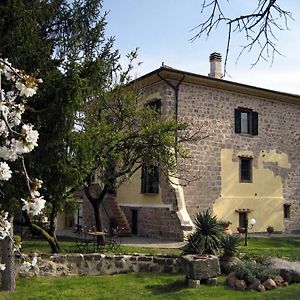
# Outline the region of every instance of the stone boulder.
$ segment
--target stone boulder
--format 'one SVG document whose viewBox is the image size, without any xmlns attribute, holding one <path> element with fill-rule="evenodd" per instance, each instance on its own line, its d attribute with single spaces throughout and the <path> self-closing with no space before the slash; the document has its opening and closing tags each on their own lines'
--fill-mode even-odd
<svg viewBox="0 0 300 300">
<path fill-rule="evenodd" d="M 274 288 L 276 288 L 276 284 L 274 280 L 270 278 L 266 280 L 262 283 L 266 290 L 276 289 Z"/>
<path fill-rule="evenodd" d="M 228 276 L 226 282 L 227 280 L 227 284 L 232 288 L 235 288 L 235 284 L 238 279 L 236 276 L 235 272 L 231 272 Z"/>
<path fill-rule="evenodd" d="M 261 289 L 260 288 L 261 284 L 260 280 L 256 279 L 255 280 L 255 281 L 248 286 L 248 289 L 255 290 Z"/>
<path fill-rule="evenodd" d="M 239 290 L 244 291 L 247 289 L 247 285 L 245 281 L 243 280 L 237 279 L 235 282 L 235 289 Z"/>
<path fill-rule="evenodd" d="M 278 272 L 282 278 L 290 284 L 291 283 L 300 283 L 300 262 L 291 262 L 283 259 L 277 258 L 270 258 L 266 263 L 272 268 Z"/>
</svg>

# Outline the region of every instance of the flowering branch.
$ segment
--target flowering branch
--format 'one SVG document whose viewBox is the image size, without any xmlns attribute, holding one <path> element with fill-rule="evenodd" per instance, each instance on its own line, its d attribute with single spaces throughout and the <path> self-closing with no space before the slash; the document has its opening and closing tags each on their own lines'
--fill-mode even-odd
<svg viewBox="0 0 300 300">
<path fill-rule="evenodd" d="M 27 75 L 17 69 L 12 67 L 8 60 L 0 58 L 0 142 L 0 186 L 2 181 L 8 181 L 12 176 L 12 171 L 6 161 L 15 161 L 20 158 L 22 162 L 23 173 L 24 173 L 29 194 L 26 199 L 21 198 L 22 206 L 22 210 L 26 210 L 30 216 L 34 216 L 40 214 L 45 205 L 45 201 L 38 191 L 41 187 L 42 181 L 38 179 L 31 180 L 28 174 L 25 163 L 23 154 L 31 152 L 37 145 L 38 133 L 31 124 L 21 124 L 22 115 L 25 110 L 25 104 L 28 98 L 36 94 L 38 83 L 42 83 L 42 79 L 37 79 L 32 76 Z M 8 213 L 4 211 L 0 211 L 0 240 L 8 237 L 14 244 L 16 249 L 23 259 L 20 249 L 20 245 L 15 244 L 10 233 L 12 225 L 8 220 Z M 23 270 L 30 269 L 33 263 L 25 262 Z M 2 73 L 5 77 L 5 84 L 6 90 L 2 89 Z M 4 270 L 6 265 L 0 264 L 0 270 Z"/>
</svg>

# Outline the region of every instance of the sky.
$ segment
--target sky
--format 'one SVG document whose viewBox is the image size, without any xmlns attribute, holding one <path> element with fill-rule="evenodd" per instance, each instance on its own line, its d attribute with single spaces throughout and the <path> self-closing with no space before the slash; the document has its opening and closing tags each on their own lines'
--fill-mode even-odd
<svg viewBox="0 0 300 300">
<path fill-rule="evenodd" d="M 137 61 L 142 63 L 139 67 L 135 68 L 133 76 L 140 76 L 159 68 L 163 63 L 174 68 L 189 72 L 205 75 L 209 74 L 209 55 L 214 52 L 219 52 L 225 57 L 227 34 L 226 26 L 220 26 L 207 39 L 205 36 L 192 42 L 191 38 L 196 34 L 196 30 L 191 30 L 203 20 L 201 13 L 201 0 L 104 0 L 103 5 L 104 10 L 109 11 L 107 19 L 106 35 L 115 37 L 115 48 L 119 50 L 122 55 L 122 63 L 126 63 L 125 55 L 134 49 L 139 48 Z M 292 12 L 293 20 L 288 21 L 289 31 L 277 31 L 277 48 L 283 55 L 277 55 L 273 63 L 261 61 L 255 67 L 251 68 L 252 63 L 256 60 L 257 53 L 253 52 L 243 54 L 236 63 L 243 42 L 240 35 L 233 37 L 227 68 L 228 75 L 223 79 L 274 90 L 296 94 L 300 94 L 300 1 L 290 0 L 277 0 L 278 4 L 284 9 Z M 225 11 L 232 16 L 248 13 L 258 1 L 251 0 L 232 0 L 228 2 L 224 0 L 225 6 Z"/>
</svg>

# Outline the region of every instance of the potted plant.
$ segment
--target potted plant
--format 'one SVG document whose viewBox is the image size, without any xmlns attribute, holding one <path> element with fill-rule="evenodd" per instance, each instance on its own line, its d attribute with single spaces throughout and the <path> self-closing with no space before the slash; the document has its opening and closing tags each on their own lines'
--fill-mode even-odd
<svg viewBox="0 0 300 300">
<path fill-rule="evenodd" d="M 212 216 L 211 212 L 207 211 L 197 214 L 194 221 L 195 225 L 195 231 L 188 236 L 187 243 L 183 246 L 182 250 L 184 255 L 187 254 L 214 254 L 217 249 L 218 251 L 220 239 L 222 235 L 222 227 L 220 223 L 217 219 L 216 216 Z"/>
<path fill-rule="evenodd" d="M 237 227 L 237 230 L 239 234 L 245 233 L 246 229 L 247 228 L 241 227 Z"/>
<path fill-rule="evenodd" d="M 232 233 L 231 229 L 230 231 L 230 225 L 233 224 L 229 221 L 224 221 L 223 220 L 219 221 L 220 224 L 223 229 L 223 233 L 229 235 L 233 234 Z"/>
<path fill-rule="evenodd" d="M 212 278 L 220 274 L 220 267 L 218 258 L 214 254 L 219 248 L 219 244 L 222 233 L 222 227 L 216 217 L 214 216 L 208 210 L 197 214 L 195 218 L 195 231 L 188 236 L 187 243 L 182 247 L 183 261 L 183 266 L 187 280 L 199 280 Z"/>
<path fill-rule="evenodd" d="M 272 226 L 268 226 L 267 229 L 268 234 L 271 235 L 274 231 L 274 227 Z"/>
<path fill-rule="evenodd" d="M 239 236 L 237 235 L 224 235 L 220 240 L 220 247 L 222 251 L 222 254 L 219 259 L 220 261 L 220 265 L 222 273 L 226 273 L 226 274 L 230 273 L 233 269 L 235 265 L 236 265 L 241 261 L 238 257 L 239 252 L 238 248 L 240 244 L 241 240 Z"/>
</svg>

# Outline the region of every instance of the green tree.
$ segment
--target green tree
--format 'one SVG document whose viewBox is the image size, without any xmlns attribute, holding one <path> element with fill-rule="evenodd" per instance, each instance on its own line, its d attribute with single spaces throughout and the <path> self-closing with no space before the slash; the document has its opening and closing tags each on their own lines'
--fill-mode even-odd
<svg viewBox="0 0 300 300">
<path fill-rule="evenodd" d="M 39 93 L 29 105 L 28 114 L 23 116 L 25 120 L 35 125 L 40 135 L 38 148 L 26 158 L 26 164 L 30 174 L 35 178 L 41 178 L 44 182 L 42 193 L 47 201 L 47 209 L 49 224 L 43 226 L 36 220 L 31 220 L 24 211 L 25 224 L 40 233 L 49 243 L 53 252 L 59 252 L 59 247 L 55 232 L 55 218 L 63 206 L 72 188 L 78 187 L 86 176 L 84 169 L 73 163 L 70 148 L 74 137 L 73 132 L 76 113 L 81 110 L 86 100 L 97 90 L 103 89 L 110 80 L 112 71 L 117 65 L 118 52 L 112 50 L 114 39 L 105 39 L 105 13 L 102 13 L 102 0 L 96 0 L 69 1 L 63 0 L 41 1 L 37 0 L 8 0 L 0 2 L 0 31 L 1 37 L 0 52 L 3 57 L 7 57 L 16 67 L 24 68 L 27 73 L 36 73 L 44 80 L 44 84 L 40 86 Z M 16 178 L 14 183 L 6 188 L 4 202 L 12 208 L 12 203 L 17 205 L 24 191 L 20 190 L 18 180 L 23 180 Z"/>
<path fill-rule="evenodd" d="M 87 164 L 82 164 L 84 168 L 92 171 L 86 179 L 84 190 L 94 210 L 96 230 L 103 230 L 99 209 L 102 202 L 109 188 L 116 188 L 127 180 L 145 164 L 159 168 L 161 177 L 168 177 L 169 172 L 175 172 L 176 168 L 175 153 L 184 157 L 184 153 L 179 146 L 180 138 L 176 139 L 175 135 L 180 136 L 180 132 L 186 129 L 186 124 L 177 123 L 175 119 L 162 119 L 156 107 L 147 107 L 140 96 L 140 91 L 135 89 L 133 84 L 128 84 L 128 74 L 131 68 L 131 61 L 128 70 L 117 72 L 117 82 L 113 82 L 101 93 L 96 94 L 92 101 L 88 104 L 82 118 L 82 130 L 77 133 L 78 148 L 73 152 L 78 155 L 77 160 L 82 160 L 85 156 Z M 91 177 L 95 173 L 97 177 L 97 194 L 93 193 L 91 187 L 95 188 L 95 184 L 91 185 Z M 130 55 L 135 58 L 135 51 Z"/>
</svg>

